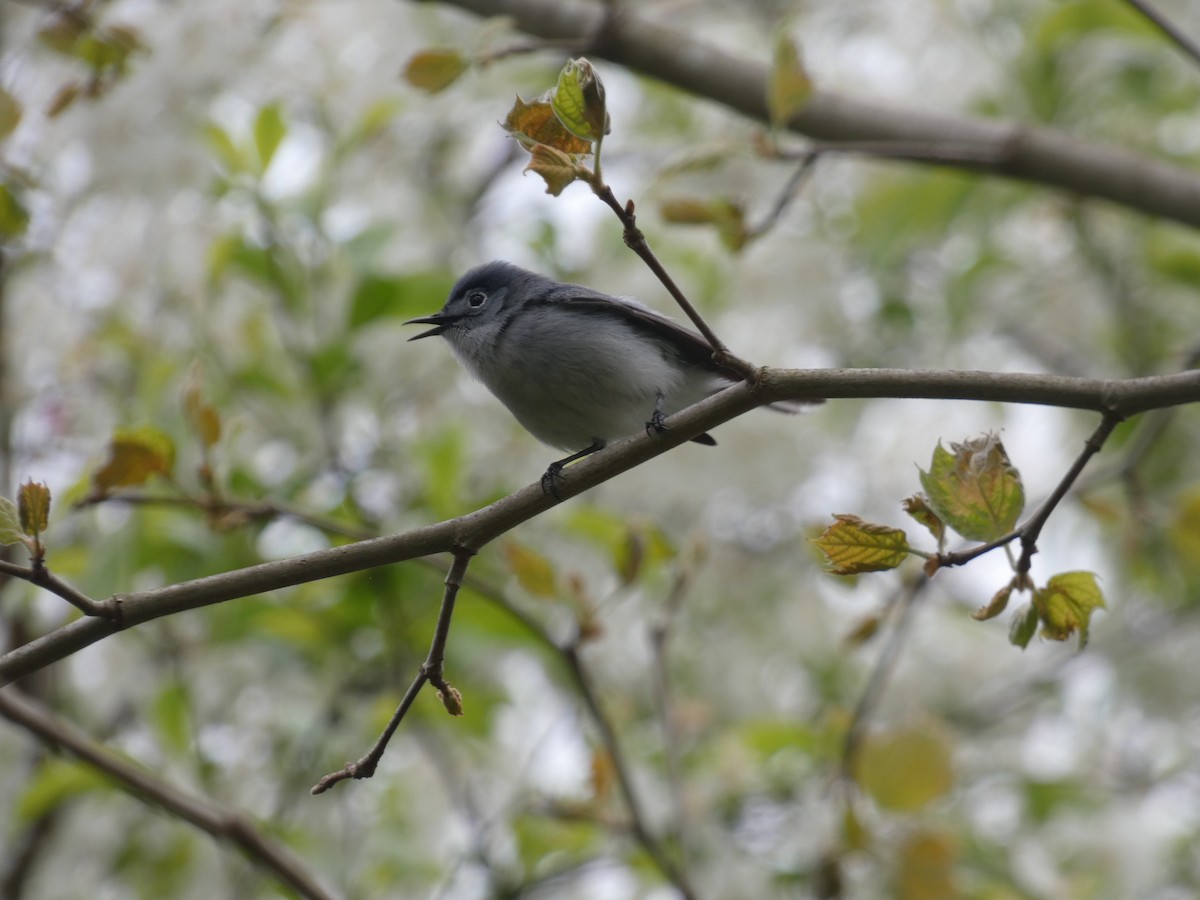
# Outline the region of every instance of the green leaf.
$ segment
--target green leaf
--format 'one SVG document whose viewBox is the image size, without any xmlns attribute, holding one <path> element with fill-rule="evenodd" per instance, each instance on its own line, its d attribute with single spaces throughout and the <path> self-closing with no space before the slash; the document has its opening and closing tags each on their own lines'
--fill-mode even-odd
<svg viewBox="0 0 1200 900">
<path fill-rule="evenodd" d="M 827 528 L 823 534 L 811 541 L 825 554 L 830 572 L 837 575 L 852 575 L 892 569 L 901 564 L 909 553 L 906 534 L 904 530 L 867 522 L 855 515 L 837 514 L 835 523 Z"/>
<path fill-rule="evenodd" d="M 160 688 L 149 713 L 159 738 L 167 749 L 177 754 L 188 750 L 191 744 L 191 717 L 189 692 L 185 684 L 176 678 L 171 678 Z"/>
<path fill-rule="evenodd" d="M 781 32 L 776 39 L 773 61 L 767 84 L 767 105 L 772 125 L 780 125 L 787 122 L 806 105 L 812 93 L 812 83 L 802 63 L 796 46 L 789 36 Z"/>
<path fill-rule="evenodd" d="M 610 129 L 603 84 L 589 61 L 582 57 L 567 62 L 561 71 L 555 88 L 551 95 L 550 103 L 555 115 L 565 128 L 578 138 L 591 142 L 599 142 Z"/>
<path fill-rule="evenodd" d="M 0 140 L 4 139 L 15 130 L 21 119 L 23 110 L 21 104 L 13 94 L 4 88 L 0 86 Z"/>
<path fill-rule="evenodd" d="M 1150 36 L 1156 34 L 1156 30 L 1143 16 L 1124 4 L 1116 3 L 1099 3 L 1094 0 L 1077 0 L 1055 5 L 1049 15 L 1042 18 L 1037 28 L 1032 30 L 1033 44 L 1039 53 L 1048 53 L 1061 43 L 1075 43 L 1092 32 L 1101 31 L 1121 32 L 1130 35 Z"/>
<path fill-rule="evenodd" d="M 278 148 L 287 135 L 287 126 L 279 104 L 269 104 L 260 109 L 254 125 L 254 139 L 258 157 L 260 174 L 266 172 Z"/>
<path fill-rule="evenodd" d="M 972 617 L 980 621 L 989 620 L 1001 614 L 1006 608 L 1015 585 L 1010 583 L 995 593 L 989 603 L 972 613 Z"/>
<path fill-rule="evenodd" d="M 952 453 L 944 449 L 940 442 L 934 452 L 929 472 L 920 472 L 920 479 L 933 510 L 945 523 L 967 539 L 985 542 L 997 539 L 1013 531 L 1024 505 L 1024 493 L 1019 474 L 1009 461 L 1001 442 L 994 434 L 988 434 L 961 444 L 951 444 Z"/>
<path fill-rule="evenodd" d="M 1105 602 L 1094 573 L 1083 571 L 1075 571 L 1052 576 L 1044 588 L 1034 591 L 1034 603 L 1042 624 L 1042 635 L 1050 639 L 1061 641 L 1068 639 L 1075 631 L 1079 631 L 1079 648 L 1086 646 L 1091 614 L 1097 609 L 1105 609 Z"/>
<path fill-rule="evenodd" d="M 102 496 L 108 494 L 113 488 L 139 486 L 155 475 L 170 476 L 173 466 L 175 452 L 174 443 L 168 434 L 148 426 L 143 428 L 118 430 L 111 439 L 109 447 L 109 457 L 105 464 L 92 475 L 93 491 Z"/>
<path fill-rule="evenodd" d="M 201 135 L 210 150 L 228 174 L 234 174 L 248 170 L 247 162 L 243 153 L 229 133 L 215 123 L 207 122 L 201 128 Z"/>
<path fill-rule="evenodd" d="M 23 528 L 21 528 L 19 512 L 15 503 L 6 497 L 0 497 L 0 545 L 10 545 L 20 543 L 24 540 Z"/>
<path fill-rule="evenodd" d="M 30 217 L 28 211 L 19 198 L 15 189 L 10 183 L 0 182 L 0 241 L 7 241 L 21 236 L 27 229 Z"/>
<path fill-rule="evenodd" d="M 18 512 L 21 530 L 28 536 L 36 538 L 47 530 L 51 496 L 49 488 L 44 483 L 35 483 L 30 480 L 21 485 L 18 491 Z"/>
<path fill-rule="evenodd" d="M 660 214 L 665 221 L 677 224 L 709 224 L 715 226 L 722 243 L 731 251 L 735 252 L 743 248 L 750 237 L 743 208 L 739 203 L 725 198 L 702 200 L 691 198 L 669 198 L 660 204 Z"/>
<path fill-rule="evenodd" d="M 608 555 L 613 568 L 625 586 L 630 584 L 647 571 L 655 569 L 676 556 L 677 549 L 664 532 L 653 523 L 632 521 L 594 506 L 580 506 L 571 513 L 565 522 L 565 527 L 597 547 Z"/>
<path fill-rule="evenodd" d="M 926 728 L 908 728 L 867 736 L 856 760 L 855 777 L 860 786 L 883 808 L 899 812 L 914 812 L 949 791 L 953 784 L 951 749 L 940 733 Z"/>
<path fill-rule="evenodd" d="M 943 548 L 945 540 L 945 524 L 936 514 L 930 506 L 927 498 L 921 494 L 915 494 L 902 501 L 902 507 L 907 514 L 927 529 L 936 540 L 939 551 Z"/>
<path fill-rule="evenodd" d="M 409 318 L 428 313 L 440 307 L 454 284 L 454 275 L 446 270 L 431 269 L 398 276 L 368 275 L 361 279 L 355 290 L 350 306 L 349 328 L 357 329 L 387 317 Z"/>
<path fill-rule="evenodd" d="M 41 764 L 31 779 L 27 781 L 16 803 L 14 819 L 19 822 L 27 823 L 35 821 L 68 801 L 86 793 L 106 786 L 106 781 L 96 770 L 74 761 L 51 758 Z"/>
<path fill-rule="evenodd" d="M 420 52 L 411 57 L 405 67 L 403 77 L 412 86 L 430 93 L 437 93 L 447 88 L 469 69 L 469 61 L 456 49 L 433 49 Z"/>
<path fill-rule="evenodd" d="M 533 549 L 513 541 L 504 543 L 503 551 L 510 569 L 523 589 L 534 596 L 545 598 L 555 597 L 559 594 L 556 571 L 551 561 Z"/>
<path fill-rule="evenodd" d="M 1015 615 L 1010 625 L 1009 637 L 1010 643 L 1025 650 L 1036 631 L 1039 619 L 1038 612 L 1033 604 L 1028 604 Z"/>
</svg>

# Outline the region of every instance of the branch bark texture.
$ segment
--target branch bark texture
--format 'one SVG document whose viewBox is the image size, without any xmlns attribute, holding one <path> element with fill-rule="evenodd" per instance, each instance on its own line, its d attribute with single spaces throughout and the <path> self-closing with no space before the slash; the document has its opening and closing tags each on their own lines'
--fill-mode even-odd
<svg viewBox="0 0 1200 900">
<path fill-rule="evenodd" d="M 1106 380 L 1030 374 L 931 370 L 800 370 L 761 368 L 752 381 L 741 382 L 671 417 L 667 433 L 633 436 L 570 467 L 559 489 L 560 499 L 569 499 L 756 407 L 786 400 L 857 398 L 916 398 L 1024 403 L 1095 411 L 1121 419 L 1149 410 L 1200 402 L 1200 370 L 1125 380 Z M 66 657 L 122 629 L 174 613 L 443 552 L 471 553 L 559 502 L 534 483 L 490 505 L 460 517 L 394 535 L 364 541 L 108 599 L 113 616 L 82 618 L 0 657 L 0 687 Z"/>
<path fill-rule="evenodd" d="M 1137 211 L 1200 227 L 1200 176 L 1191 171 L 1126 149 L 1081 138 L 1053 129 L 997 120 L 953 116 L 869 102 L 817 89 L 801 112 L 788 122 L 791 131 L 819 140 L 841 142 L 884 142 L 922 146 L 950 145 L 980 152 L 977 160 L 962 155 L 953 165 L 1027 181 L 1090 197 L 1102 198 Z M 510 16 L 518 29 L 538 38 L 587 46 L 589 53 L 721 104 L 752 119 L 767 122 L 767 67 L 758 61 L 735 56 L 706 43 L 686 31 L 649 20 L 627 8 L 613 12 L 608 4 L 579 0 L 443 0 L 480 16 Z"/>
</svg>

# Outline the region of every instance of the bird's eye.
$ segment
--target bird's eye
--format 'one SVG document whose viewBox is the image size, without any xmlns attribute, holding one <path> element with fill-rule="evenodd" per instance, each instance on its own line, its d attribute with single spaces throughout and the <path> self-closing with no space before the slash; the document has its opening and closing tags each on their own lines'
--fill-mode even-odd
<svg viewBox="0 0 1200 900">
<path fill-rule="evenodd" d="M 468 293 L 466 298 L 469 306 L 473 309 L 478 309 L 487 301 L 487 293 L 479 289 L 475 289 Z"/>
</svg>

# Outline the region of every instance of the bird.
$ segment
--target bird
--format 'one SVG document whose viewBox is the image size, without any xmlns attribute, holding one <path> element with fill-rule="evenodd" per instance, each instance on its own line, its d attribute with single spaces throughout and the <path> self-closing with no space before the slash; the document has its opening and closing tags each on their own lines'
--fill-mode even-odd
<svg viewBox="0 0 1200 900">
<path fill-rule="evenodd" d="M 503 403 L 522 426 L 540 441 L 570 454 L 551 463 L 540 481 L 544 491 L 557 497 L 563 467 L 639 430 L 666 431 L 665 418 L 739 381 L 738 375 L 714 363 L 712 346 L 698 334 L 633 299 L 613 296 L 581 285 L 560 282 L 505 261 L 494 261 L 472 268 L 457 281 L 441 311 L 403 323 L 434 326 L 408 339 L 413 341 L 436 336 L 444 338 L 459 361 Z M 706 432 L 691 439 L 699 444 L 716 445 L 716 440 Z M 796 404 L 772 404 L 777 409 L 795 412 Z"/>
</svg>

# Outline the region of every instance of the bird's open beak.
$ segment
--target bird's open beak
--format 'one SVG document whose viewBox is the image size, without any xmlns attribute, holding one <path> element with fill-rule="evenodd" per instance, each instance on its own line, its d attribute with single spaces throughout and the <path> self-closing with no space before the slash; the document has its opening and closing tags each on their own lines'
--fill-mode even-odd
<svg viewBox="0 0 1200 900">
<path fill-rule="evenodd" d="M 443 313 L 439 313 L 432 315 L 408 320 L 402 324 L 431 324 L 435 327 L 407 339 L 411 341 L 428 337 L 441 335 L 449 325 L 456 321 L 457 317 Z"/>
</svg>

